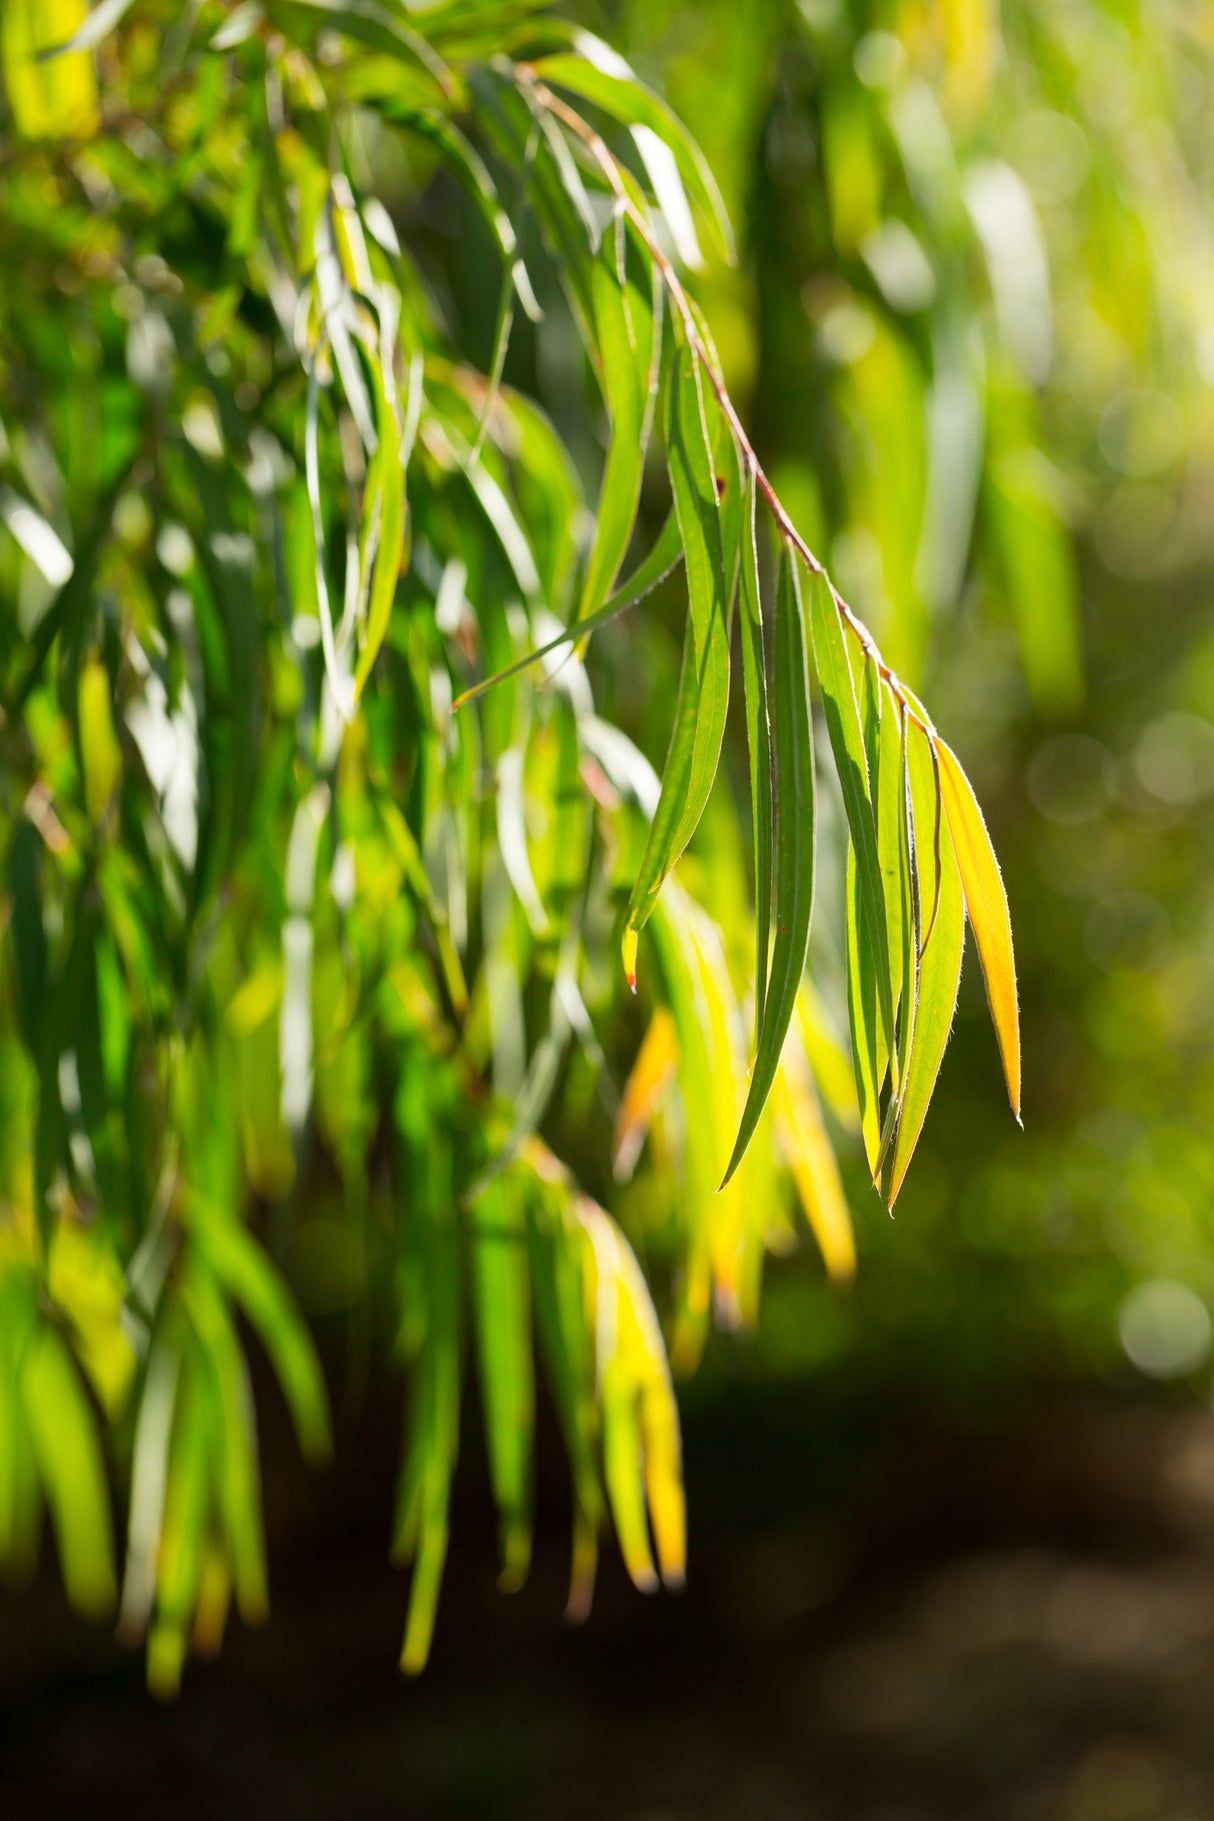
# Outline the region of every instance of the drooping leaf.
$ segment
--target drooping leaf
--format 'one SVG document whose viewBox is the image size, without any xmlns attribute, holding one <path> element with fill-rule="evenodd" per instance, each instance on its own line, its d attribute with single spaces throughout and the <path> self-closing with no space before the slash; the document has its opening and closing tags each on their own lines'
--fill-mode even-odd
<svg viewBox="0 0 1214 1821">
<path fill-rule="evenodd" d="M 918 988 L 913 1033 L 908 1052 L 897 1127 L 883 1173 L 882 1190 L 889 1208 L 894 1204 L 921 1131 L 952 1024 L 958 990 L 964 935 L 964 907 L 961 881 L 947 820 L 940 814 L 940 781 L 931 738 L 916 720 L 908 719 L 906 741 L 913 812 L 920 927 L 923 931 L 918 967 Z"/>
<path fill-rule="evenodd" d="M 361 694 L 386 634 L 401 565 L 405 554 L 405 493 L 401 429 L 395 401 L 395 382 L 389 366 L 382 369 L 372 361 L 370 370 L 376 405 L 377 448 L 370 462 L 363 508 L 362 569 L 364 578 L 371 572 L 367 603 L 365 636 L 355 671 L 356 696 Z"/>
<path fill-rule="evenodd" d="M 509 1590 L 521 1585 L 529 1567 L 531 1534 L 531 1460 L 535 1406 L 534 1373 L 531 1348 L 529 1275 L 525 1224 L 515 1181 L 507 1175 L 482 1196 L 474 1207 L 470 1247 L 482 1402 L 493 1493 L 500 1517 L 501 1584 Z"/>
<path fill-rule="evenodd" d="M 313 1341 L 284 1281 L 266 1253 L 240 1221 L 198 1202 L 191 1214 L 196 1241 L 208 1264 L 254 1326 L 274 1366 L 292 1414 L 301 1447 L 311 1460 L 327 1459 L 331 1446 L 327 1392 Z"/>
<path fill-rule="evenodd" d="M 849 830 L 856 857 L 857 887 L 878 964 L 876 986 L 878 1007 L 884 1031 L 892 1030 L 892 997 L 883 890 L 877 848 L 876 814 L 870 790 L 866 744 L 846 648 L 844 624 L 827 577 L 821 572 L 813 577 L 810 593 L 814 659 L 822 694 L 827 726 L 842 793 Z"/>
<path fill-rule="evenodd" d="M 755 995 L 755 1041 L 757 1045 L 762 1024 L 770 954 L 774 811 L 771 772 L 771 738 L 756 530 L 757 486 L 753 470 L 748 475 L 744 502 L 740 581 L 740 625 L 750 770 L 753 837 L 755 860 L 756 940 Z"/>
<path fill-rule="evenodd" d="M 452 703 L 452 712 L 457 711 L 492 688 L 516 675 L 566 646 L 570 648 L 644 598 L 668 576 L 683 558 L 677 518 L 672 509 L 651 551 L 630 577 L 596 612 L 577 622 L 570 629 L 512 664 L 461 693 Z"/>
<path fill-rule="evenodd" d="M 109 1496 L 95 1419 L 68 1350 L 55 1328 L 42 1323 L 26 1345 L 20 1380 L 24 1416 L 54 1526 L 64 1584 L 74 1605 L 90 1617 L 100 1618 L 112 1607 L 116 1594 Z"/>
<path fill-rule="evenodd" d="M 1020 1050 L 1018 1004 L 1010 917 L 1005 889 L 981 809 L 956 756 L 942 740 L 935 741 L 943 803 L 962 882 L 966 908 L 975 937 L 1014 1115 L 1020 1117 Z"/>
<path fill-rule="evenodd" d="M 629 938 L 645 926 L 661 886 L 696 828 L 714 779 L 724 732 L 729 690 L 729 596 L 722 539 L 720 500 L 704 409 L 698 360 L 686 345 L 679 352 L 671 375 L 667 411 L 668 461 L 688 580 L 689 618 L 674 731 L 663 780 L 662 795 L 629 904 L 626 925 Z"/>
<path fill-rule="evenodd" d="M 777 595 L 774 736 L 776 781 L 774 860 L 774 904 L 776 929 L 770 979 L 751 1083 L 738 1135 L 725 1178 L 728 1183 L 747 1149 L 775 1077 L 807 959 L 814 886 L 814 762 L 805 617 L 795 558 L 786 549 L 782 553 Z"/>
<path fill-rule="evenodd" d="M 713 229 L 723 258 L 733 261 L 734 249 L 728 219 L 713 176 L 703 154 L 670 108 L 640 82 L 623 59 L 589 34 L 579 34 L 575 44 L 581 55 L 559 53 L 539 60 L 535 67 L 540 77 L 588 100 L 633 131 L 639 126 L 654 134 L 672 154 L 680 176 Z"/>
<path fill-rule="evenodd" d="M 860 896 L 854 845 L 848 844 L 846 880 L 846 943 L 848 1011 L 854 1069 L 861 1116 L 861 1131 L 871 1174 L 876 1174 L 880 1149 L 881 1119 L 880 1099 L 887 1062 L 877 1003 L 878 954 L 867 921 L 865 901 Z"/>
<path fill-rule="evenodd" d="M 669 1009 L 661 1005 L 654 1013 L 624 1088 L 615 1125 L 612 1150 L 613 1171 L 617 1180 L 624 1181 L 631 1177 L 655 1111 L 677 1067 L 679 1049 L 675 1024 Z"/>
<path fill-rule="evenodd" d="M 823 1122 L 817 1093 L 796 1025 L 789 1032 L 776 1083 L 774 1099 L 780 1143 L 790 1169 L 801 1205 L 832 1280 L 846 1283 L 854 1277 L 856 1260 L 854 1237 L 837 1164 Z"/>
<path fill-rule="evenodd" d="M 601 382 L 611 424 L 611 435 L 599 497 L 594 541 L 589 555 L 578 615 L 579 622 L 596 612 L 606 598 L 629 546 L 637 509 L 645 450 L 645 428 L 654 349 L 655 315 L 648 287 L 637 282 L 630 267 L 622 217 L 617 216 L 615 230 L 604 235 L 592 279 Z"/>
</svg>

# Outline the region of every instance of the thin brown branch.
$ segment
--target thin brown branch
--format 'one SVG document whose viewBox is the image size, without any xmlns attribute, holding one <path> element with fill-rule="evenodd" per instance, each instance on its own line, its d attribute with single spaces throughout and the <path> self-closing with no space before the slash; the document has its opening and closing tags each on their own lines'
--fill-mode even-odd
<svg viewBox="0 0 1214 1821">
<path fill-rule="evenodd" d="M 934 728 L 911 705 L 897 676 L 884 661 L 870 632 L 837 590 L 824 565 L 800 534 L 766 475 L 723 382 L 705 346 L 687 292 L 661 246 L 646 214 L 634 204 L 622 179 L 616 159 L 595 129 L 574 109 L 554 94 L 527 63 L 514 66 L 519 80 L 535 101 L 568 129 L 586 149 L 602 173 L 623 213 L 627 215 L 660 274 L 682 323 L 687 342 L 706 375 L 743 459 L 768 507 L 781 538 L 795 550 L 812 575 L 824 577 L 841 620 L 857 640 L 866 658 L 871 660 L 901 706 L 934 744 Z"/>
</svg>

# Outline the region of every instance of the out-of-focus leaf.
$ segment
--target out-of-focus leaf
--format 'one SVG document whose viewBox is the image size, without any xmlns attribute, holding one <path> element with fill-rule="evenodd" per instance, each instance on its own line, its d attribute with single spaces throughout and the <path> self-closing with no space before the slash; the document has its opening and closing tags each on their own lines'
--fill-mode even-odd
<svg viewBox="0 0 1214 1821">
<path fill-rule="evenodd" d="M 804 1213 L 821 1251 L 829 1275 L 837 1281 L 850 1281 L 855 1272 L 855 1244 L 837 1163 L 823 1124 L 817 1093 L 795 1026 L 786 1044 L 776 1086 L 777 1129 Z"/>
<path fill-rule="evenodd" d="M 534 1373 L 531 1348 L 529 1276 L 525 1225 L 516 1184 L 506 1177 L 482 1196 L 474 1207 L 471 1234 L 471 1259 L 482 1400 L 493 1493 L 500 1516 L 502 1570 L 500 1582 L 507 1589 L 517 1588 L 525 1578 L 530 1560 L 531 1504 L 531 1461 L 535 1408 Z"/>
<path fill-rule="evenodd" d="M 366 631 L 355 672 L 355 689 L 360 696 L 386 634 L 405 547 L 405 500 L 401 434 L 394 401 L 395 384 L 390 371 L 383 372 L 373 363 L 370 369 L 377 408 L 376 421 L 378 444 L 369 467 L 364 503 L 363 572 L 374 562 L 367 604 Z"/>
<path fill-rule="evenodd" d="M 86 806 L 94 828 L 102 822 L 121 775 L 122 757 L 115 730 L 111 706 L 111 684 L 106 668 L 98 659 L 92 659 L 82 668 L 78 688 L 80 745 L 83 762 Z"/>
<path fill-rule="evenodd" d="M 626 582 L 597 610 L 560 635 L 514 663 L 463 692 L 452 702 L 452 711 L 458 710 L 490 689 L 516 675 L 565 646 L 573 645 L 644 598 L 670 574 L 683 557 L 677 517 L 672 510 L 652 549 Z"/>
<path fill-rule="evenodd" d="M 964 935 L 964 912 L 962 886 L 948 823 L 942 812 L 939 779 L 930 736 L 913 720 L 909 720 L 906 739 L 913 815 L 920 926 L 923 931 L 913 1036 L 906 1061 L 897 1127 L 883 1173 L 882 1190 L 889 1208 L 894 1205 L 922 1127 L 952 1024 L 959 981 Z"/>
<path fill-rule="evenodd" d="M 207 1478 L 212 1416 L 201 1375 L 202 1367 L 196 1343 L 192 1343 L 183 1360 L 168 1466 L 168 1477 L 157 1570 L 157 1611 L 147 1644 L 147 1677 L 152 1692 L 164 1699 L 176 1694 L 179 1685 L 200 1577 L 203 1532 L 207 1519 Z"/>
<path fill-rule="evenodd" d="M 625 1086 L 616 1120 L 613 1141 L 613 1170 L 617 1180 L 624 1181 L 632 1175 L 655 1110 L 676 1069 L 678 1058 L 678 1044 L 674 1021 L 668 1009 L 660 1006 L 653 1015 Z"/>
<path fill-rule="evenodd" d="M 106 0 L 91 14 L 86 14 L 85 0 L 7 0 L 0 23 L 5 85 L 15 129 L 26 139 L 73 137 L 87 138 L 96 132 L 98 120 L 96 77 L 87 50 L 125 11 L 131 0 Z"/>
<path fill-rule="evenodd" d="M 770 979 L 751 1083 L 735 1146 L 724 1179 L 728 1182 L 745 1153 L 774 1080 L 805 967 L 808 950 L 814 887 L 815 820 L 814 813 L 814 763 L 805 618 L 795 557 L 785 548 L 782 554 L 777 594 L 774 735 L 776 776 L 774 882 L 775 936 Z"/>
<path fill-rule="evenodd" d="M 573 1553 L 568 1616 L 576 1621 L 585 1617 L 593 1588 L 602 1497 L 595 1452 L 597 1425 L 591 1331 L 587 1319 L 587 1296 L 584 1280 L 585 1238 L 570 1209 L 567 1189 L 553 1159 L 536 1140 L 531 1140 L 525 1151 L 528 1167 L 535 1172 L 534 1192 L 527 1198 L 528 1234 L 537 1340 L 546 1363 L 568 1451 L 573 1483 Z"/>
<path fill-rule="evenodd" d="M 92 50 L 111 32 L 115 29 L 131 6 L 133 0 L 99 0 L 99 4 L 89 11 L 83 23 L 64 41 L 56 42 L 42 54 L 53 57 Z M 84 7 L 80 4 L 65 7 L 60 0 L 59 11 L 63 15 L 71 11 L 79 13 Z M 48 10 L 53 14 L 56 8 L 52 5 Z"/>
<path fill-rule="evenodd" d="M 1048 465 L 1038 451 L 1027 448 L 1000 455 L 990 466 L 983 502 L 998 558 L 1004 574 L 1026 674 L 1035 704 L 1048 716 L 1063 717 L 1081 707 L 1085 693 L 1079 585 L 1073 550 L 1051 494 Z"/>
<path fill-rule="evenodd" d="M 187 1278 L 183 1299 L 199 1340 L 204 1386 L 211 1417 L 210 1430 L 214 1445 L 213 1468 L 217 1477 L 219 1505 L 239 1610 L 246 1623 L 262 1623 L 268 1611 L 265 1547 L 252 1401 L 247 1365 L 229 1312 L 209 1273 L 195 1269 Z"/>
<path fill-rule="evenodd" d="M 942 740 L 935 741 L 943 803 L 962 880 L 966 909 L 974 931 L 1013 1112 L 1020 1119 L 1020 1052 L 1018 1004 L 1010 916 L 1000 870 L 978 801 L 954 753 Z"/>
<path fill-rule="evenodd" d="M 283 1279 L 255 1239 L 239 1221 L 196 1202 L 191 1219 L 195 1242 L 220 1281 L 237 1301 L 259 1335 L 274 1366 L 290 1408 L 302 1449 L 311 1460 L 326 1460 L 331 1449 L 328 1398 L 315 1346 Z"/>
<path fill-rule="evenodd" d="M 595 1339 L 603 1423 L 604 1469 L 609 1499 L 625 1564 L 637 1588 L 648 1593 L 658 1586 L 646 1515 L 652 1526 L 662 1579 L 669 1585 L 681 1585 L 685 1572 L 685 1516 L 677 1410 L 657 1321 L 643 1277 L 626 1240 L 604 1211 L 582 1198 L 578 1212 L 587 1232 L 594 1264 Z"/>
<path fill-rule="evenodd" d="M 21 1374 L 21 1392 L 24 1415 L 54 1526 L 64 1584 L 73 1603 L 89 1617 L 100 1618 L 113 1607 L 116 1591 L 109 1495 L 95 1419 L 69 1354 L 57 1331 L 42 1323 L 27 1343 Z"/>
</svg>

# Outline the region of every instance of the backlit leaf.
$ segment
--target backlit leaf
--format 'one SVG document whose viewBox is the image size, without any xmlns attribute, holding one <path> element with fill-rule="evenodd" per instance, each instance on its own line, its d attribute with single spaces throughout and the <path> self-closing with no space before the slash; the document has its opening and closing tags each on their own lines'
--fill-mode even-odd
<svg viewBox="0 0 1214 1821">
<path fill-rule="evenodd" d="M 943 741 L 936 742 L 943 802 L 963 885 L 966 908 L 978 949 L 1013 1112 L 1020 1116 L 1020 1047 L 1017 991 L 1009 909 L 1000 871 L 980 807 L 956 756 Z"/>
<path fill-rule="evenodd" d="M 896 1131 L 882 1177 L 882 1191 L 890 1208 L 894 1204 L 919 1137 L 950 1032 L 956 1003 L 964 936 L 964 912 L 962 887 L 948 822 L 940 812 L 940 788 L 930 737 L 915 720 L 908 720 L 907 751 L 912 802 L 922 950 L 919 958 L 917 1002 Z"/>
<path fill-rule="evenodd" d="M 774 860 L 775 937 L 770 978 L 751 1083 L 735 1147 L 724 1180 L 728 1182 L 745 1153 L 774 1080 L 805 967 L 813 902 L 815 837 L 814 768 L 806 628 L 796 561 L 786 549 L 782 555 L 778 585 L 775 637 L 774 738 L 776 782 Z"/>
<path fill-rule="evenodd" d="M 629 933 L 641 930 L 648 919 L 661 886 L 697 826 L 715 776 L 724 731 L 729 689 L 729 610 L 718 489 L 705 417 L 698 362 L 686 345 L 679 351 L 671 376 L 667 412 L 668 460 L 688 580 L 689 616 L 674 731 L 663 777 L 662 795 L 629 904 L 627 922 Z"/>
</svg>

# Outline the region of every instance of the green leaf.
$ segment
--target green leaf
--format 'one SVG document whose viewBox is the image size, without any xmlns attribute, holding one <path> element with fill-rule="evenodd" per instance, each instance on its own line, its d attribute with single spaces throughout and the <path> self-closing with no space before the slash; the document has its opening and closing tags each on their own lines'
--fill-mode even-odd
<svg viewBox="0 0 1214 1821">
<path fill-rule="evenodd" d="M 729 608 L 719 495 L 705 415 L 698 360 L 686 345 L 679 350 L 671 376 L 667 405 L 668 461 L 688 580 L 690 637 L 686 637 L 674 731 L 663 778 L 661 798 L 629 904 L 626 922 L 628 944 L 651 915 L 658 891 L 698 825 L 716 773 L 727 714 L 729 686 Z"/>
<path fill-rule="evenodd" d="M 683 554 L 677 517 L 672 510 L 650 552 L 624 584 L 597 611 L 536 650 L 463 692 L 451 703 L 453 712 L 565 646 L 572 646 L 637 603 L 655 589 L 673 570 L 682 559 Z"/>
<path fill-rule="evenodd" d="M 71 1602 L 89 1617 L 100 1618 L 112 1608 L 116 1591 L 109 1495 L 94 1415 L 67 1347 L 54 1327 L 42 1324 L 27 1345 L 21 1376 L 21 1393 L 28 1431 L 54 1526 L 64 1583 Z"/>
<path fill-rule="evenodd" d="M 645 449 L 645 431 L 654 352 L 655 318 L 651 296 L 629 276 L 623 216 L 616 216 L 616 232 L 604 234 L 592 281 L 601 383 L 611 422 L 611 436 L 597 508 L 595 539 L 589 556 L 578 616 L 579 621 L 594 613 L 606 598 L 629 546 L 639 498 Z"/>
<path fill-rule="evenodd" d="M 369 363 L 376 408 L 377 447 L 369 465 L 363 506 L 362 571 L 364 578 L 373 563 L 367 606 L 366 631 L 355 674 L 356 699 L 361 693 L 387 631 L 402 561 L 405 555 L 405 494 L 401 430 L 395 403 L 395 381 L 390 368 Z"/>
<path fill-rule="evenodd" d="M 876 999 L 885 1032 L 893 1026 L 891 985 L 883 891 L 877 847 L 876 819 L 871 796 L 865 740 L 846 647 L 844 626 L 829 580 L 822 571 L 814 575 L 811 586 L 811 621 L 815 664 L 822 692 L 826 721 L 856 860 L 858 891 L 877 961 Z"/>
<path fill-rule="evenodd" d="M 886 1161 L 882 1187 L 889 1208 L 894 1205 L 921 1130 L 949 1035 L 956 1004 L 964 937 L 964 912 L 961 879 L 947 822 L 942 816 L 938 765 L 931 738 L 915 720 L 908 720 L 906 745 L 913 811 L 920 926 L 925 930 L 919 959 L 917 1001 L 892 1152 Z"/>
<path fill-rule="evenodd" d="M 147 1671 L 150 1690 L 163 1698 L 177 1693 L 199 1584 L 202 1538 L 207 1516 L 207 1471 L 212 1412 L 202 1379 L 203 1364 L 196 1342 L 183 1355 L 169 1457 L 167 1485 L 157 1567 L 157 1615 L 148 1640 Z"/>
<path fill-rule="evenodd" d="M 585 1253 L 584 1234 L 571 1216 L 564 1186 L 537 1179 L 527 1204 L 529 1252 L 537 1339 L 549 1376 L 569 1458 L 574 1490 L 573 1560 L 568 1612 L 571 1618 L 583 1618 L 590 1602 L 597 1557 L 597 1536 L 603 1502 L 595 1449 L 597 1422 L 594 1391 L 594 1367 L 583 1262 Z"/>
<path fill-rule="evenodd" d="M 966 909 L 975 935 L 1013 1112 L 1020 1119 L 1020 1048 L 1017 991 L 1009 909 L 999 867 L 981 811 L 972 788 L 954 753 L 942 740 L 936 742 L 943 802 L 962 880 Z"/>
<path fill-rule="evenodd" d="M 287 1286 L 270 1259 L 240 1221 L 194 1202 L 190 1225 L 201 1254 L 232 1297 L 238 1302 L 264 1344 L 289 1405 L 301 1447 L 308 1458 L 317 1462 L 329 1457 L 331 1442 L 327 1391 L 313 1341 Z"/>
<path fill-rule="evenodd" d="M 534 67 L 538 76 L 594 104 L 635 134 L 637 127 L 653 132 L 672 154 L 683 182 L 712 227 L 722 256 L 732 264 L 735 252 L 727 214 L 708 163 L 688 131 L 666 103 L 640 82 L 622 58 L 588 33 L 580 33 L 574 41 L 581 55 L 558 53 L 539 60 Z"/>
<path fill-rule="evenodd" d="M 783 549 L 777 593 L 774 739 L 776 776 L 774 866 L 775 937 L 770 980 L 751 1083 L 735 1147 L 724 1179 L 728 1182 L 745 1152 L 773 1084 L 804 972 L 808 949 L 814 885 L 814 763 L 805 616 L 795 558 Z"/>
<path fill-rule="evenodd" d="M 878 963 L 876 950 L 859 889 L 855 850 L 850 840 L 848 844 L 846 883 L 846 941 L 848 1013 L 863 1140 L 871 1174 L 876 1175 L 880 1150 L 881 1119 L 880 1098 L 888 1059 L 881 1032 L 876 986 Z"/>
<path fill-rule="evenodd" d="M 899 707 L 883 684 L 884 710 L 880 717 L 878 778 L 877 783 L 877 842 L 887 936 L 892 1010 L 897 1014 L 904 975 L 904 885 L 902 854 L 905 813 L 906 780 Z"/>
<path fill-rule="evenodd" d="M 210 1411 L 210 1432 L 214 1441 L 218 1497 L 238 1606 L 247 1624 L 263 1621 L 268 1609 L 265 1552 L 252 1398 L 246 1362 L 229 1312 L 211 1274 L 195 1268 L 186 1280 L 186 1306 L 201 1345 L 203 1380 Z"/>
<path fill-rule="evenodd" d="M 535 1393 L 531 1343 L 529 1277 L 524 1217 L 512 1177 L 491 1188 L 477 1202 L 473 1216 L 471 1254 L 481 1388 L 491 1480 L 501 1524 L 502 1585 L 512 1589 L 522 1584 L 529 1566 L 531 1539 L 531 1460 L 535 1413 Z"/>
<path fill-rule="evenodd" d="M 748 474 L 743 511 L 743 532 L 740 571 L 740 624 L 750 770 L 756 906 L 755 1039 L 757 1045 L 762 1024 L 769 963 L 773 853 L 773 803 L 771 769 L 771 738 L 756 531 L 757 487 L 753 467 Z"/>
</svg>

